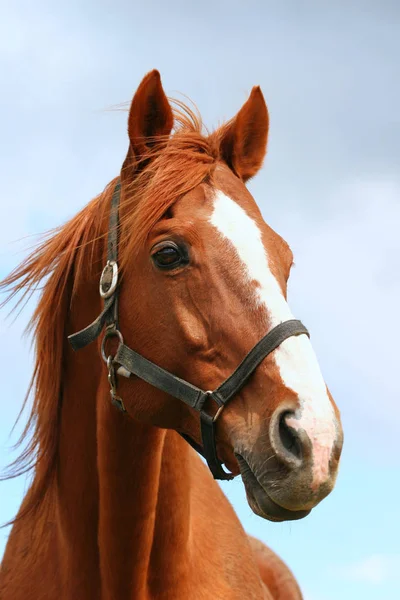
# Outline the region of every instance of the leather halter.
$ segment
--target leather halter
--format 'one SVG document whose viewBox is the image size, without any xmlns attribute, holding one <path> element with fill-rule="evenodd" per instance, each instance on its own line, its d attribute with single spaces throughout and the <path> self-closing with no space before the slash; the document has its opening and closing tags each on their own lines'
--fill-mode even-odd
<svg viewBox="0 0 400 600">
<path fill-rule="evenodd" d="M 216 443 L 216 422 L 224 407 L 241 389 L 261 362 L 287 338 L 303 334 L 309 335 L 308 331 L 299 320 L 289 320 L 281 323 L 275 327 L 260 340 L 245 357 L 233 373 L 218 387 L 212 391 L 205 391 L 165 370 L 136 352 L 123 343 L 123 338 L 118 326 L 118 243 L 119 205 L 121 184 L 119 180 L 114 189 L 110 210 L 107 257 L 107 263 L 103 270 L 100 280 L 100 294 L 104 301 L 104 308 L 96 320 L 84 329 L 68 337 L 73 350 L 81 349 L 98 338 L 105 325 L 106 330 L 102 343 L 102 356 L 107 364 L 111 398 L 112 402 L 122 411 L 126 412 L 122 399 L 116 393 L 116 373 L 128 377 L 135 375 L 153 386 L 182 401 L 200 413 L 202 446 L 193 441 L 188 435 L 181 434 L 192 446 L 197 451 L 204 456 L 215 479 L 232 479 L 233 475 L 225 471 L 217 456 Z M 119 344 L 115 356 L 106 355 L 106 341 L 112 337 L 117 337 Z M 207 400 L 213 400 L 218 408 L 213 416 L 204 410 Z"/>
</svg>

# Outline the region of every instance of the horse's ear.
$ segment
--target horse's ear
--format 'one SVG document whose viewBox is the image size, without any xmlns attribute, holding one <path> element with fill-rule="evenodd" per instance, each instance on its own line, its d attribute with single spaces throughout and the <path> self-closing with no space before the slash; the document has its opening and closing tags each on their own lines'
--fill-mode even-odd
<svg viewBox="0 0 400 600">
<path fill-rule="evenodd" d="M 265 157 L 269 125 L 268 110 L 260 86 L 255 86 L 252 90 L 249 98 L 233 120 L 226 125 L 218 132 L 220 139 L 220 156 L 235 173 L 244 181 L 255 175 L 260 168 Z"/>
<path fill-rule="evenodd" d="M 130 142 L 130 149 L 129 153 L 133 159 L 139 160 L 145 158 L 150 149 L 157 143 L 157 138 L 168 136 L 171 132 L 173 124 L 173 115 L 172 110 L 164 91 L 161 82 L 160 74 L 157 70 L 153 70 L 144 77 L 137 90 L 133 98 L 129 112 L 128 125 L 128 131 Z"/>
</svg>

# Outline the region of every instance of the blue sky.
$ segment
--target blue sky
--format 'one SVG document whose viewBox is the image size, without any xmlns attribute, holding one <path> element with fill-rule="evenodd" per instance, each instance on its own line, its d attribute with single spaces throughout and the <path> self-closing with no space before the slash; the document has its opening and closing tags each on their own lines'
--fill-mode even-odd
<svg viewBox="0 0 400 600">
<path fill-rule="evenodd" d="M 250 512 L 240 480 L 222 485 L 248 531 L 270 544 L 294 570 L 307 600 L 392 600 L 396 595 L 400 558 L 398 511 L 400 476 L 398 452 L 399 361 L 400 247 L 400 127 L 399 106 L 400 8 L 396 0 L 339 2 L 203 0 L 195 5 L 179 0 L 135 2 L 91 0 L 58 3 L 42 0 L 33 3 L 16 0 L 3 6 L 0 26 L 1 124 L 0 275 L 5 275 L 24 255 L 23 249 L 34 243 L 30 236 L 66 221 L 117 174 L 127 149 L 126 113 L 106 111 L 107 107 L 130 100 L 144 73 L 158 67 L 168 95 L 185 94 L 196 102 L 209 128 L 236 114 L 253 85 L 260 83 L 270 109 L 271 125 L 268 157 L 263 170 L 250 186 L 267 222 L 286 238 L 294 250 L 296 264 L 290 283 L 290 305 L 309 328 L 324 374 L 342 413 L 345 439 L 341 470 L 335 491 L 302 522 L 276 524 L 263 521 Z M 17 435 L 8 436 L 24 396 L 31 370 L 30 345 L 21 335 L 33 306 L 32 302 L 15 322 L 0 314 L 2 395 L 0 403 L 0 465 L 5 466 L 12 456 L 8 448 Z M 0 522 L 12 518 L 19 505 L 27 482 L 18 480 L 0 484 Z M 9 530 L 1 530 L 0 553 Z"/>
</svg>

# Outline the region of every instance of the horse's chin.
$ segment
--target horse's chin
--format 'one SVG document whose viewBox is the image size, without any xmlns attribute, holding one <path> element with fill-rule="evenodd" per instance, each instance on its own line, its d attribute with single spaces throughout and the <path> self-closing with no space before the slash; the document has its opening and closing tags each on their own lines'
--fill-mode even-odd
<svg viewBox="0 0 400 600">
<path fill-rule="evenodd" d="M 302 519 L 309 514 L 312 510 L 290 510 L 281 506 L 274 501 L 258 480 L 250 468 L 246 460 L 241 455 L 235 454 L 236 458 L 238 462 L 246 492 L 248 503 L 253 512 L 259 516 L 270 521 L 279 522 Z"/>
</svg>

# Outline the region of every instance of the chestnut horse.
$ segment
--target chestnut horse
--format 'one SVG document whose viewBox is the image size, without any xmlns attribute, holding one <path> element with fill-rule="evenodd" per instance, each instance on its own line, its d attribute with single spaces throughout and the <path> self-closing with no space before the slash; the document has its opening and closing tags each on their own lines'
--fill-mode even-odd
<svg viewBox="0 0 400 600">
<path fill-rule="evenodd" d="M 116 192 L 118 203 L 118 299 L 115 303 L 113 339 L 108 339 L 106 354 L 115 352 L 116 331 L 123 333 L 125 345 L 196 389 L 213 390 L 226 379 L 260 340 L 283 322 L 294 322 L 285 297 L 293 256 L 288 244 L 266 224 L 244 183 L 259 170 L 266 152 L 269 114 L 260 88 L 256 86 L 236 117 L 213 133 L 204 136 L 200 119 L 182 103 L 173 111 L 161 85 L 159 73 L 153 70 L 144 78 L 133 99 L 128 119 L 129 148 L 120 176 L 66 225 L 50 235 L 3 283 L 14 294 L 31 292 L 44 280 L 41 298 L 33 318 L 37 357 L 33 377 L 34 402 L 25 434 L 33 430 L 25 450 L 13 466 L 14 475 L 32 468 L 34 476 L 11 531 L 1 570 L 1 596 L 2 600 L 265 599 L 299 599 L 302 595 L 288 568 L 260 542 L 248 537 L 209 469 L 187 442 L 206 449 L 196 408 L 119 367 L 117 357 L 105 366 L 101 359 L 101 339 L 75 353 L 66 339 L 103 313 L 98 281 L 110 250 L 109 216 Z M 278 521 L 302 518 L 334 488 L 342 443 L 340 416 L 322 377 L 306 331 L 298 328 L 262 357 L 216 420 L 215 392 L 202 395 L 216 438 L 216 458 L 234 475 L 241 474 L 250 508 L 262 518 Z M 100 280 L 103 298 L 116 282 Z"/>
</svg>

